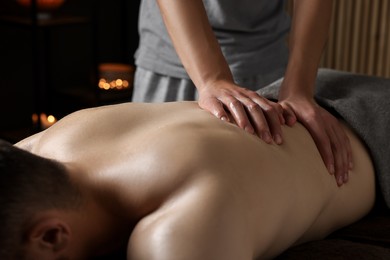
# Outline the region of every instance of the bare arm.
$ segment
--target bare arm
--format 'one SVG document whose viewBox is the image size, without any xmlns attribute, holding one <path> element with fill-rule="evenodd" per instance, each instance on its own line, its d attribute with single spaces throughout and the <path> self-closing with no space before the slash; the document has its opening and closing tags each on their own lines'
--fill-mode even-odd
<svg viewBox="0 0 390 260">
<path fill-rule="evenodd" d="M 285 84 L 280 92 L 282 96 L 298 94 L 306 96 L 313 97 L 314 93 L 314 86 L 317 75 L 318 66 L 328 35 L 329 26 L 332 10 L 332 6 L 333 0 L 295 0 L 293 9 L 292 26 L 289 37 L 289 60 L 284 81 Z"/>
<path fill-rule="evenodd" d="M 352 164 L 350 144 L 347 136 L 334 116 L 317 105 L 313 98 L 318 66 L 328 34 L 328 30 L 332 11 L 333 0 L 294 0 L 293 23 L 289 41 L 290 53 L 288 66 L 279 96 L 279 101 L 285 110 L 289 111 L 288 115 L 294 115 L 287 120 L 289 125 L 292 125 L 297 119 L 302 122 L 309 131 L 313 137 L 324 161 L 330 173 L 335 174 L 338 186 L 348 181 L 348 172 Z"/>
<path fill-rule="evenodd" d="M 288 125 L 293 125 L 297 119 L 307 127 L 314 139 L 325 163 L 330 173 L 335 174 L 339 186 L 348 180 L 348 171 L 351 164 L 351 155 L 349 141 L 336 119 L 326 111 L 317 106 L 313 97 L 315 81 L 319 62 L 327 37 L 332 8 L 332 0 L 295 0 L 294 5 L 293 25 L 290 42 L 290 56 L 285 78 L 281 90 L 279 100 L 280 106 L 263 98 L 254 92 L 240 87 L 234 83 L 232 75 L 209 23 L 202 0 L 182 0 L 178 1 L 158 0 L 163 18 L 176 50 L 185 68 L 199 91 L 199 105 L 221 119 L 228 120 L 227 114 L 231 113 L 239 126 L 251 133 L 256 133 L 265 141 L 270 143 L 273 137 L 277 144 L 282 142 L 281 125 L 286 117 Z M 285 115 L 283 118 L 281 107 L 283 107 Z"/>
<path fill-rule="evenodd" d="M 261 138 L 267 142 L 271 142 L 272 138 L 281 144 L 281 129 L 280 125 L 284 122 L 281 106 L 276 103 L 270 102 L 252 91 L 242 88 L 234 83 L 232 74 L 210 25 L 207 16 L 202 0 L 183 0 L 179 1 L 161 0 L 157 0 L 169 34 L 176 50 L 186 70 L 197 88 L 199 92 L 199 104 L 203 109 L 207 110 L 219 118 L 224 120 L 228 120 L 227 112 L 230 112 L 239 126 L 251 133 L 257 133 Z"/>
</svg>

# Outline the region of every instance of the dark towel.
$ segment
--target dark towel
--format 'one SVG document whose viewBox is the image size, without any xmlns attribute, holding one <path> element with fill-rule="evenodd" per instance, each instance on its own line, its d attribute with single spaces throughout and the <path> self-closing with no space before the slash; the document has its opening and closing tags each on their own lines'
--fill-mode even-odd
<svg viewBox="0 0 390 260">
<path fill-rule="evenodd" d="M 371 154 L 376 173 L 377 181 L 386 204 L 390 209 L 390 79 L 351 73 L 327 69 L 320 69 L 318 73 L 315 96 L 316 100 L 319 104 L 333 113 L 335 113 L 348 123 L 366 144 Z M 282 78 L 274 83 L 258 91 L 262 95 L 271 99 L 277 99 L 280 85 Z"/>
</svg>

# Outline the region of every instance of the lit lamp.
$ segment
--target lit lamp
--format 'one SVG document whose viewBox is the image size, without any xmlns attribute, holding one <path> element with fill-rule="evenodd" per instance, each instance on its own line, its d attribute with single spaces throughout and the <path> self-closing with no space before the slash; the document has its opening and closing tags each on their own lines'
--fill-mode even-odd
<svg viewBox="0 0 390 260">
<path fill-rule="evenodd" d="M 35 0 L 36 2 L 36 6 L 39 18 L 49 18 L 50 14 L 49 13 L 59 8 L 66 1 L 64 0 Z M 20 5 L 24 7 L 29 8 L 31 7 L 34 0 L 16 0 L 16 2 Z"/>
<path fill-rule="evenodd" d="M 40 125 L 39 126 L 40 130 L 44 130 L 48 128 L 53 125 L 53 124 L 57 122 L 57 119 L 52 115 L 46 115 L 45 113 L 41 113 L 39 116 L 39 120 L 38 121 L 38 116 L 37 114 L 33 114 L 32 117 L 32 121 L 34 125 L 37 125 L 39 121 Z"/>
<path fill-rule="evenodd" d="M 98 85 L 99 89 L 107 91 L 112 90 L 126 90 L 131 89 L 133 80 L 134 72 L 134 67 L 130 65 L 118 63 L 104 63 L 99 65 L 99 75 L 100 77 Z"/>
</svg>

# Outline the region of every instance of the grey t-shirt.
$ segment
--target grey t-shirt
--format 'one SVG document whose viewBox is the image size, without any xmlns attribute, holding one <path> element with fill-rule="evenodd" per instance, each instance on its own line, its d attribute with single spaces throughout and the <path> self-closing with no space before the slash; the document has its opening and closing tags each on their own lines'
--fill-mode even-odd
<svg viewBox="0 0 390 260">
<path fill-rule="evenodd" d="M 290 19 L 284 8 L 284 0 L 203 0 L 208 15 L 209 21 L 220 44 L 223 53 L 230 67 L 235 78 L 249 77 L 261 74 L 271 73 L 277 70 L 284 70 L 287 63 L 288 53 L 286 42 L 286 36 L 290 27 Z M 154 72 L 170 76 L 182 78 L 189 78 L 173 46 L 162 19 L 156 0 L 142 0 L 140 8 L 139 21 L 140 44 L 135 54 L 136 65 Z"/>
</svg>

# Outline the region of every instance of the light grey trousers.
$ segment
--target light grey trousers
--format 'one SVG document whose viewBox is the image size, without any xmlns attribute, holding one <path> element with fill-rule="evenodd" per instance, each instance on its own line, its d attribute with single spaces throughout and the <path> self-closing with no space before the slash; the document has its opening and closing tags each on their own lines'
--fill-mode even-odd
<svg viewBox="0 0 390 260">
<path fill-rule="evenodd" d="M 198 95 L 197 90 L 192 81 L 188 79 L 177 78 L 159 74 L 139 67 L 137 67 L 135 74 L 133 89 L 132 100 L 134 102 L 142 102 L 155 103 L 160 102 L 183 101 L 198 100 Z M 241 86 L 253 90 L 257 90 L 269 84 L 282 77 L 285 70 L 281 69 L 271 73 L 258 75 L 250 78 L 239 78 L 235 79 L 236 83 Z"/>
</svg>

